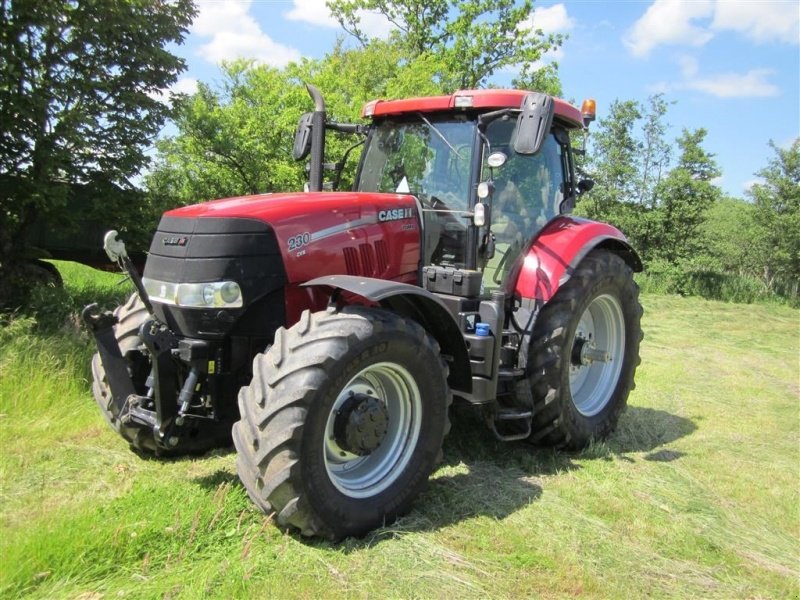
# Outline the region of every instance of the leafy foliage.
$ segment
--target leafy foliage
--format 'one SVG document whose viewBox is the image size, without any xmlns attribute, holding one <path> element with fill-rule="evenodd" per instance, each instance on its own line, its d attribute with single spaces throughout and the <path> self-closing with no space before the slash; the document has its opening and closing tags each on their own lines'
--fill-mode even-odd
<svg viewBox="0 0 800 600">
<path fill-rule="evenodd" d="M 712 155 L 706 152 L 701 145 L 707 133 L 703 128 L 692 132 L 685 130 L 677 142 L 682 151 L 677 166 L 655 187 L 656 215 L 647 242 L 647 249 L 650 255 L 674 264 L 692 259 L 701 249 L 700 227 L 704 221 L 706 212 L 719 199 L 720 191 L 711 181 L 720 174 Z"/>
<path fill-rule="evenodd" d="M 61 0 L 43 3 L 35 0 L 15 0 L 0 3 L 0 47 L 2 51 L 0 90 L 0 173 L 3 183 L 0 199 L 0 280 L 7 280 L 25 252 L 26 234 L 38 217 L 69 222 L 66 207 L 74 186 L 133 188 L 130 180 L 147 162 L 146 147 L 159 130 L 170 109 L 158 99 L 161 91 L 174 83 L 184 67 L 183 61 L 169 52 L 165 46 L 181 42 L 195 13 L 191 0 L 158 1 L 154 0 Z"/>
<path fill-rule="evenodd" d="M 680 153 L 673 164 L 671 145 L 666 138 L 665 120 L 669 104 L 660 94 L 648 99 L 646 104 L 631 100 L 612 102 L 607 118 L 601 119 L 590 135 L 589 157 L 583 164 L 596 183 L 592 191 L 581 198 L 577 208 L 578 213 L 617 225 L 642 255 L 647 271 L 642 280 L 645 289 L 748 302 L 776 294 L 797 303 L 800 269 L 800 139 L 786 150 L 772 145 L 776 155 L 765 168 L 756 173 L 764 180 L 750 190 L 751 203 L 723 197 L 714 182 L 721 174 L 713 155 L 704 148 L 707 131 L 701 128 L 692 131 L 684 129 L 674 143 Z"/>
<path fill-rule="evenodd" d="M 764 168 L 757 173 L 764 181 L 753 186 L 749 194 L 755 205 L 755 221 L 760 228 L 763 239 L 763 281 L 769 289 L 780 287 L 795 300 L 798 298 L 800 277 L 800 138 L 796 138 L 788 149 L 783 149 L 771 142 L 775 155 Z"/>
<path fill-rule="evenodd" d="M 393 39 L 401 45 L 406 57 L 411 60 L 421 57 L 434 57 L 446 67 L 437 74 L 445 89 L 452 92 L 459 88 L 474 88 L 484 86 L 490 76 L 501 68 L 530 65 L 538 60 L 548 51 L 559 47 L 564 39 L 562 34 L 545 34 L 539 29 L 532 29 L 531 24 L 534 13 L 533 0 L 525 0 L 519 5 L 512 0 L 329 0 L 328 6 L 343 28 L 352 35 L 366 48 L 373 40 L 362 30 L 360 15 L 367 11 L 384 15 L 395 28 Z"/>
<path fill-rule="evenodd" d="M 249 68 L 248 63 L 238 62 L 224 66 L 224 78 L 218 91 L 200 82 L 197 94 L 177 101 L 175 122 L 180 134 L 157 142 L 158 157 L 153 169 L 145 180 L 154 202 L 164 208 L 223 197 L 297 189 L 302 182 L 302 168 L 290 159 L 294 129 L 308 97 L 284 72 L 267 67 Z"/>
<path fill-rule="evenodd" d="M 301 189 L 305 178 L 302 164 L 292 161 L 291 150 L 296 124 L 301 114 L 312 107 L 303 83 L 312 83 L 324 93 L 328 119 L 341 122 L 358 122 L 363 104 L 375 98 L 443 94 L 440 74 L 448 69 L 440 59 L 428 54 L 406 60 L 404 46 L 397 41 L 374 40 L 362 48 L 348 48 L 341 42 L 321 60 L 306 59 L 281 70 L 240 61 L 222 65 L 223 81 L 218 90 L 201 83 L 198 93 L 181 101 L 176 120 L 178 135 L 157 142 L 159 154 L 155 167 L 145 180 L 156 202 L 165 208 L 220 197 Z M 347 150 L 361 140 L 351 137 L 328 134 L 326 156 L 340 161 Z M 346 166 L 340 187 L 347 188 L 352 182 L 356 161 L 352 158 Z"/>
</svg>

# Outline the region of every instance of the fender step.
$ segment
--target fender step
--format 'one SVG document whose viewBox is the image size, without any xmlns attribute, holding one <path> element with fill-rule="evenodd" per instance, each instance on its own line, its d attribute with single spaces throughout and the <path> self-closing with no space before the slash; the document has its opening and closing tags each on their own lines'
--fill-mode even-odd
<svg viewBox="0 0 800 600">
<path fill-rule="evenodd" d="M 500 409 L 492 414 L 487 413 L 486 418 L 487 424 L 497 439 L 504 442 L 521 440 L 530 437 L 532 430 L 532 420 L 533 412 L 529 410 Z"/>
</svg>

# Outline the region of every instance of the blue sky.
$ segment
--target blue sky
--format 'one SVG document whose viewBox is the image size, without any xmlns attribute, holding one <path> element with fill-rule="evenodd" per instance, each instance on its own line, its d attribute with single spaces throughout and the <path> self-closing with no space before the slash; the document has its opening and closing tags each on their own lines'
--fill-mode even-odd
<svg viewBox="0 0 800 600">
<path fill-rule="evenodd" d="M 725 192 L 740 198 L 773 153 L 767 146 L 769 139 L 786 148 L 800 133 L 800 2 L 796 0 L 691 0 L 542 2 L 535 2 L 534 25 L 548 32 L 561 32 L 570 36 L 559 51 L 545 60 L 557 60 L 565 95 L 576 100 L 596 97 L 600 119 L 613 99 L 645 100 L 650 95 L 661 91 L 672 104 L 667 119 L 673 139 L 683 129 L 707 128 L 706 148 L 715 155 L 724 174 L 718 182 Z M 302 57 L 322 57 L 343 32 L 329 15 L 324 0 L 198 0 L 199 13 L 183 46 L 176 51 L 186 59 L 189 67 L 173 90 L 192 92 L 197 81 L 212 82 L 219 79 L 218 62 L 243 57 L 279 67 Z M 390 26 L 378 15 L 363 14 L 361 25 L 375 36 L 386 36 Z M 494 82 L 504 86 L 511 78 L 509 73 L 499 73 Z"/>
</svg>

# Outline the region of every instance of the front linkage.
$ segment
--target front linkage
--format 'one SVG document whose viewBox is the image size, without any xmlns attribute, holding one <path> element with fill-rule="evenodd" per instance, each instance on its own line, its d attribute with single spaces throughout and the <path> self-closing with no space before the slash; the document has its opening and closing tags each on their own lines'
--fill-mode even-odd
<svg viewBox="0 0 800 600">
<path fill-rule="evenodd" d="M 82 317 L 95 338 L 110 396 L 104 409 L 111 422 L 126 430 L 148 430 L 152 432 L 152 440 L 142 445 L 152 448 L 157 454 L 200 451 L 208 450 L 211 441 L 219 438 L 218 432 L 225 429 L 213 407 L 200 402 L 193 402 L 206 381 L 213 351 L 205 341 L 180 339 L 163 323 L 156 318 L 139 274 L 128 257 L 123 242 L 117 239 L 117 232 L 111 230 L 105 237 L 104 247 L 111 260 L 118 263 L 134 284 L 138 297 L 149 315 L 138 329 L 138 338 L 149 360 L 150 372 L 138 391 L 132 375 L 130 358 L 122 353 L 115 331 L 119 318 L 109 311 L 100 311 L 97 304 L 87 305 L 82 312 Z M 128 435 L 128 441 L 137 446 L 138 435 Z"/>
</svg>

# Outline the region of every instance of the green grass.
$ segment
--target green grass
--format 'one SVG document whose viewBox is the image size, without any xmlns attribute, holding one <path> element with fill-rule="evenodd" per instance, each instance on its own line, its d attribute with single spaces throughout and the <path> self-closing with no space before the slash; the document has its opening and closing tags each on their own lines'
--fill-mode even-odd
<svg viewBox="0 0 800 600">
<path fill-rule="evenodd" d="M 95 407 L 89 390 L 91 343 L 70 313 L 95 297 L 110 305 L 127 293 L 117 277 L 62 263 L 67 289 L 37 300 L 40 323 L 17 316 L 0 326 L 0 597 L 61 598 L 179 598 L 290 597 L 423 598 L 626 597 L 787 598 L 800 597 L 800 311 L 776 305 L 734 305 L 689 298 L 645 295 L 644 339 L 636 389 L 614 437 L 577 455 L 496 442 L 472 412 L 456 409 L 443 463 L 408 517 L 365 538 L 334 545 L 284 534 L 253 508 L 235 477 L 234 454 L 223 450 L 201 458 L 169 461 L 141 460 L 108 428 Z M 45 311 L 47 299 L 60 305 Z"/>
</svg>

